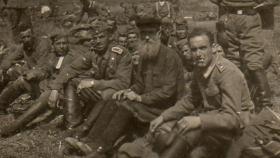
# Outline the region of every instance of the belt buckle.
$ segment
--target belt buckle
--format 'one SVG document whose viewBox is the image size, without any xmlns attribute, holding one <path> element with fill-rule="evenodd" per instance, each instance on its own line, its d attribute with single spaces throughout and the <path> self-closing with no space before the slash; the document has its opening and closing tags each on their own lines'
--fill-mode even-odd
<svg viewBox="0 0 280 158">
<path fill-rule="evenodd" d="M 239 15 L 243 15 L 243 10 L 237 10 L 237 14 Z"/>
</svg>

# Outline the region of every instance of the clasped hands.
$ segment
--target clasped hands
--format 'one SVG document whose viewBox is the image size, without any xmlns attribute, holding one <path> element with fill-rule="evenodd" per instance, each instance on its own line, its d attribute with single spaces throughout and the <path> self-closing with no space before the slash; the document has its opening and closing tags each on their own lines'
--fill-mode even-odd
<svg viewBox="0 0 280 158">
<path fill-rule="evenodd" d="M 122 100 L 126 100 L 126 99 L 131 101 L 142 102 L 142 98 L 141 96 L 130 89 L 124 89 L 126 90 L 121 90 L 115 93 L 112 97 L 114 100 L 118 100 L 118 101 Z"/>
</svg>

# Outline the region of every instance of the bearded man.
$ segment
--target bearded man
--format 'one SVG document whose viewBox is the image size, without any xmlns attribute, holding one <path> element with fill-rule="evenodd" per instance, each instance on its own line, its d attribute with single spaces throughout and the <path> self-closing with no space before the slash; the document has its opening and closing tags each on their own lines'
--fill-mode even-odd
<svg viewBox="0 0 280 158">
<path fill-rule="evenodd" d="M 106 124 L 102 131 L 98 132 L 92 129 L 89 133 L 89 135 L 80 141 L 74 138 L 65 139 L 69 144 L 82 152 L 90 158 L 104 157 L 110 154 L 113 148 L 114 143 L 121 135 L 126 134 L 127 128 L 130 126 L 131 120 L 136 119 L 136 121 L 146 124 L 147 130 L 150 122 L 158 116 L 166 109 L 174 104 L 178 98 L 182 96 L 184 79 L 183 78 L 183 66 L 179 57 L 173 50 L 161 44 L 160 39 L 156 36 L 157 30 L 155 30 L 148 35 L 145 41 L 142 45 L 142 47 L 139 51 L 140 57 L 139 66 L 139 70 L 132 86 L 128 89 L 121 90 L 115 93 L 113 97 L 116 101 L 105 106 L 117 108 L 111 118 Z M 161 22 L 150 21 L 154 24 L 153 25 L 148 25 L 159 28 Z M 103 112 L 100 116 L 105 117 Z M 98 119 L 95 124 L 99 123 Z"/>
</svg>

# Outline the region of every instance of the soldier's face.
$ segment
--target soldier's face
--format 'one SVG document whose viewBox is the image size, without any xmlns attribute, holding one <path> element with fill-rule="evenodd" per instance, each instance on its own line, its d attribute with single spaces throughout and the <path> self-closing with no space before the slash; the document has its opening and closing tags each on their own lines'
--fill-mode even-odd
<svg viewBox="0 0 280 158">
<path fill-rule="evenodd" d="M 187 31 L 184 29 L 179 29 L 181 30 L 178 30 L 177 29 L 176 34 L 179 39 L 183 39 L 186 38 L 187 34 Z"/>
<path fill-rule="evenodd" d="M 128 34 L 128 46 L 129 48 L 133 48 L 136 47 L 137 41 L 138 41 L 138 37 L 137 34 L 133 33 L 134 34 Z"/>
<path fill-rule="evenodd" d="M 33 37 L 32 32 L 29 28 L 29 30 L 21 32 L 20 34 L 21 40 L 24 45 L 31 46 L 33 42 Z"/>
<path fill-rule="evenodd" d="M 67 53 L 69 50 L 69 46 L 68 39 L 65 37 L 62 38 L 57 40 L 53 43 L 54 50 L 57 54 L 62 55 L 68 54 Z"/>
<path fill-rule="evenodd" d="M 202 35 L 200 36 L 196 36 L 191 38 L 189 42 L 190 44 L 191 51 L 192 53 L 195 66 L 199 67 L 197 68 L 203 68 L 201 69 L 207 68 L 210 64 L 213 58 L 212 48 L 210 42 L 210 41 L 207 35 Z"/>
<path fill-rule="evenodd" d="M 110 30 L 114 30 L 116 26 L 116 22 L 112 20 L 107 20 L 107 23 Z"/>
<path fill-rule="evenodd" d="M 190 45 L 184 45 L 182 48 L 182 53 L 186 61 L 187 60 L 192 60 L 192 55 L 191 50 L 189 46 Z"/>
<path fill-rule="evenodd" d="M 106 51 L 107 48 L 109 44 L 109 37 L 108 33 L 102 32 L 100 33 L 99 33 L 93 36 L 93 47 L 94 51 L 98 52 L 102 52 Z"/>
<path fill-rule="evenodd" d="M 127 37 L 120 36 L 118 39 L 118 44 L 124 47 L 127 47 Z"/>
</svg>

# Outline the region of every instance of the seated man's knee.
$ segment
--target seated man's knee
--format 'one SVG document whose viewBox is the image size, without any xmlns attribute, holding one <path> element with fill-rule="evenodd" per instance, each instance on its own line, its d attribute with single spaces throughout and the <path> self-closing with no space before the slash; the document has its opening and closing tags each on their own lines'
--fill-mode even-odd
<svg viewBox="0 0 280 158">
<path fill-rule="evenodd" d="M 190 151 L 189 158 L 208 158 L 207 150 L 206 147 L 202 146 L 197 146 L 199 147 L 195 147 L 191 152 Z"/>
<path fill-rule="evenodd" d="M 30 83 L 27 82 L 23 77 L 19 77 L 18 79 L 13 82 L 11 86 L 17 88 L 26 89 L 27 90 L 31 90 L 31 86 Z"/>
<path fill-rule="evenodd" d="M 124 153 L 117 153 L 116 157 L 119 158 L 131 158 L 131 157 Z"/>
</svg>

